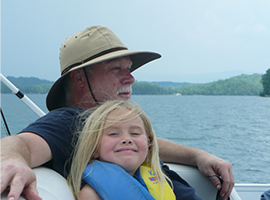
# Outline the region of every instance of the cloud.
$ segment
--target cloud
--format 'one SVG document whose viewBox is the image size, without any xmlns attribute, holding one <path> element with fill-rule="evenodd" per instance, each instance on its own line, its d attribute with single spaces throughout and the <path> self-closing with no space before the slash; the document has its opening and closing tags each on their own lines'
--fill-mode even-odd
<svg viewBox="0 0 270 200">
<path fill-rule="evenodd" d="M 267 28 L 264 24 L 258 23 L 259 24 L 255 24 L 253 28 L 253 30 L 257 33 L 265 32 L 267 29 Z"/>
</svg>

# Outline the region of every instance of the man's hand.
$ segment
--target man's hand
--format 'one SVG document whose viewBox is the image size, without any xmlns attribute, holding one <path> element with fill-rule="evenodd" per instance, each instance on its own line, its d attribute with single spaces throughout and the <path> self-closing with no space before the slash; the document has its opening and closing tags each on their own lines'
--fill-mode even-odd
<svg viewBox="0 0 270 200">
<path fill-rule="evenodd" d="M 167 162 L 189 165 L 198 167 L 198 168 L 203 175 L 207 177 L 214 175 L 219 175 L 223 181 L 222 185 L 217 177 L 210 178 L 212 182 L 218 190 L 221 189 L 220 193 L 223 197 L 224 200 L 228 198 L 231 193 L 234 186 L 234 177 L 232 173 L 232 166 L 230 163 L 219 158 L 202 150 L 178 144 L 164 139 L 158 138 L 159 150 L 160 150 L 159 154 L 162 161 Z"/>
<path fill-rule="evenodd" d="M 24 194 L 28 200 L 42 200 L 39 196 L 36 187 L 36 177 L 34 172 L 27 164 L 17 160 L 8 158 L 6 159 L 2 157 L 1 164 L 1 194 L 9 185 L 9 192 L 7 198 L 9 200 L 18 200 L 22 192 Z"/>
<path fill-rule="evenodd" d="M 44 139 L 39 136 L 35 134 L 29 133 L 23 133 L 15 136 L 9 136 L 2 139 L 1 140 L 1 193 L 9 187 L 8 200 L 17 200 L 22 193 L 30 200 L 42 200 L 38 195 L 36 187 L 36 177 L 34 171 L 30 168 L 38 166 L 48 161 L 52 158 L 51 152 L 48 145 Z"/>
<path fill-rule="evenodd" d="M 212 182 L 215 186 L 220 192 L 221 197 L 225 200 L 229 197 L 231 193 L 235 183 L 234 181 L 234 177 L 232 171 L 232 167 L 231 163 L 230 163 L 210 154 L 206 153 L 200 154 L 201 155 L 197 157 L 197 165 L 200 171 L 204 176 L 209 177 Z M 218 177 L 212 175 L 218 175 L 222 178 L 223 182 L 221 185 L 221 183 L 218 178 Z"/>
</svg>

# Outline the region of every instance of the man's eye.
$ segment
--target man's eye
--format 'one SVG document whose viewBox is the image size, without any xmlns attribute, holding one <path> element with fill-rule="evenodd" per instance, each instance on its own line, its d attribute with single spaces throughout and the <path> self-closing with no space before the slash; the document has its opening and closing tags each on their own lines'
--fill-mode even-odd
<svg viewBox="0 0 270 200">
<path fill-rule="evenodd" d="M 120 71 L 122 69 L 119 67 L 115 67 L 111 70 L 116 71 Z"/>
</svg>

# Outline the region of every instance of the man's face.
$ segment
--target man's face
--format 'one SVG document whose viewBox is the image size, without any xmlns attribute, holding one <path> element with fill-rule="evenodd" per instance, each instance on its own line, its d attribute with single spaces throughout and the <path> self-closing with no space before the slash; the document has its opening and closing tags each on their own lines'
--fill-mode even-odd
<svg viewBox="0 0 270 200">
<path fill-rule="evenodd" d="M 124 100 L 129 100 L 131 97 L 132 90 L 131 86 L 135 81 L 134 77 L 130 74 L 131 65 L 131 61 L 129 57 L 123 57 L 99 63 L 88 68 L 87 67 L 89 81 L 94 95 L 98 102 L 103 102 L 107 100 L 117 100 L 115 99 Z"/>
</svg>

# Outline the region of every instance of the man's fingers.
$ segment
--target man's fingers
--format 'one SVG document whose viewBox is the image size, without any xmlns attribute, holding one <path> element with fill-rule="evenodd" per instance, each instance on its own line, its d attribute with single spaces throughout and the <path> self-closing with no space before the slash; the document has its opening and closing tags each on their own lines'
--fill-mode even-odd
<svg viewBox="0 0 270 200">
<path fill-rule="evenodd" d="M 230 195 L 233 189 L 235 183 L 234 182 L 234 176 L 233 176 L 231 164 L 229 164 L 228 170 L 223 171 L 223 174 L 221 175 L 223 180 L 221 192 L 220 190 L 221 197 L 222 195 L 223 199 L 227 199 Z"/>
<path fill-rule="evenodd" d="M 38 194 L 38 192 L 36 188 L 36 182 L 34 182 L 24 188 L 20 187 L 11 187 L 14 188 L 10 190 L 7 196 L 7 200 L 18 200 L 21 195 L 22 191 L 27 200 L 42 200 L 42 199 Z"/>
<path fill-rule="evenodd" d="M 28 192 L 24 194 L 27 196 L 27 199 L 32 200 L 38 200 L 42 199 L 38 196 L 38 193 L 36 187 L 36 177 L 34 172 L 30 169 L 23 172 L 21 171 L 15 174 L 10 184 L 10 190 L 7 197 L 9 199 L 7 200 L 12 199 L 16 200 L 19 199 L 20 196 L 23 191 L 26 192 L 26 191 Z M 29 195 L 30 198 L 28 198 Z"/>
<path fill-rule="evenodd" d="M 27 199 L 30 200 L 42 200 L 42 199 L 38 194 L 38 192 L 36 186 L 36 181 L 33 182 L 28 186 L 24 189 L 24 193 Z"/>
<path fill-rule="evenodd" d="M 20 178 L 16 178 L 16 173 L 14 169 L 15 168 L 10 167 L 9 171 L 7 170 L 3 167 L 1 171 L 1 195 L 5 190 L 9 190 L 8 191 L 7 199 L 16 200 L 18 199 L 23 190 L 24 185 L 25 184 L 20 181 Z M 10 166 L 6 167 L 9 168 L 9 167 Z"/>
<path fill-rule="evenodd" d="M 12 169 L 14 169 L 13 165 L 9 165 L 5 166 L 6 165 L 2 164 L 1 169 L 1 193 L 5 191 L 6 189 L 10 184 L 11 180 L 12 180 L 15 173 L 15 170 Z"/>
<path fill-rule="evenodd" d="M 220 190 L 222 186 L 222 184 L 220 180 L 220 176 L 215 174 L 211 175 L 206 176 L 209 178 L 210 178 L 211 181 L 214 185 L 217 190 Z"/>
<path fill-rule="evenodd" d="M 36 187 L 36 178 L 35 174 L 33 170 L 27 166 L 23 166 L 17 165 L 13 163 L 14 164 L 8 164 L 2 167 L 1 170 L 1 193 L 4 192 L 8 187 L 7 198 L 9 200 L 18 200 L 23 191 L 28 200 L 41 200 L 41 199 L 38 195 L 38 193 Z"/>
<path fill-rule="evenodd" d="M 22 176 L 16 174 L 13 179 L 11 183 L 9 189 L 10 187 L 9 192 L 7 198 L 9 200 L 18 200 L 20 196 L 23 191 L 24 187 L 25 187 L 26 183 L 23 178 L 24 177 L 20 177 Z"/>
<path fill-rule="evenodd" d="M 220 193 L 223 198 L 223 199 L 227 199 L 230 195 L 233 189 L 234 185 L 234 178 L 228 180 L 224 178 L 221 191 L 220 192 Z"/>
<path fill-rule="evenodd" d="M 221 176 L 214 174 L 215 175 L 210 175 L 208 176 L 217 189 L 218 190 L 220 190 L 219 195 L 225 200 L 229 198 L 227 197 L 229 197 L 234 186 L 234 181 L 232 180 L 223 180 Z"/>
</svg>

